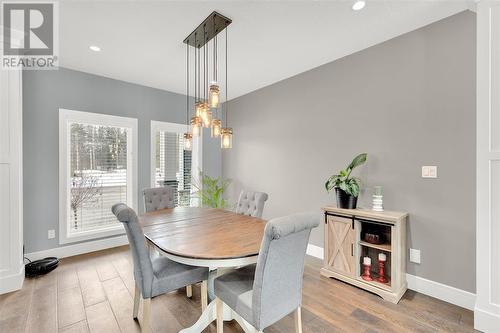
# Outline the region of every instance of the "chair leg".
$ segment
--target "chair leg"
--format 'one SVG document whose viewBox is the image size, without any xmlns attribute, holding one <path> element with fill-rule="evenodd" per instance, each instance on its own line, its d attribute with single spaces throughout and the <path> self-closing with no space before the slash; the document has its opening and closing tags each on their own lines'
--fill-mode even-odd
<svg viewBox="0 0 500 333">
<path fill-rule="evenodd" d="M 133 318 L 136 319 L 138 318 L 139 305 L 140 301 L 140 290 L 136 283 L 135 287 L 134 298 L 133 314 Z"/>
<path fill-rule="evenodd" d="M 203 280 L 201 286 L 201 299 L 202 313 L 207 308 L 208 304 L 208 285 L 207 280 Z"/>
<path fill-rule="evenodd" d="M 141 333 L 150 333 L 151 331 L 151 299 L 149 298 L 143 300 L 143 316 L 141 326 Z"/>
<path fill-rule="evenodd" d="M 192 298 L 192 285 L 188 285 L 187 287 L 186 285 L 186 295 L 188 298 Z"/>
<path fill-rule="evenodd" d="M 301 312 L 301 308 L 300 306 L 296 309 L 295 313 L 294 318 L 295 316 L 295 332 L 298 333 L 302 333 L 302 325 Z"/>
<path fill-rule="evenodd" d="M 223 333 L 223 302 L 218 298 L 216 298 L 216 321 L 217 333 Z"/>
</svg>

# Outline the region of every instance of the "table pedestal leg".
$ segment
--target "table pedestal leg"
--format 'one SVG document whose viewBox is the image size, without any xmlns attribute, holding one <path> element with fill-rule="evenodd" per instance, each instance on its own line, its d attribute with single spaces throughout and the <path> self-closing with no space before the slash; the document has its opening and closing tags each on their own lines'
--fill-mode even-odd
<svg viewBox="0 0 500 333">
<path fill-rule="evenodd" d="M 216 303 L 213 299 L 208 305 L 194 325 L 188 328 L 183 329 L 178 333 L 201 333 L 211 323 L 216 320 Z M 235 312 L 224 303 L 223 312 L 223 320 L 226 321 L 236 320 L 242 328 L 245 333 L 253 333 L 258 332 L 251 325 Z M 228 271 L 228 269 L 220 269 L 220 267 L 217 271 L 217 275 L 220 275 Z"/>
</svg>

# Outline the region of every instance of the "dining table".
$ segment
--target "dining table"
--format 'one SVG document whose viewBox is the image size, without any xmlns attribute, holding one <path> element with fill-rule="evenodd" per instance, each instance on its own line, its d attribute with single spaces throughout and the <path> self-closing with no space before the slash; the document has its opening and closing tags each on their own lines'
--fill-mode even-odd
<svg viewBox="0 0 500 333">
<path fill-rule="evenodd" d="M 220 275 L 239 267 L 256 263 L 258 256 L 266 222 L 259 218 L 239 214 L 223 209 L 195 207 L 177 207 L 170 209 L 164 209 L 145 213 L 138 217 L 149 245 L 155 249 L 159 254 L 179 263 L 196 266 L 208 267 L 212 275 Z M 191 327 L 183 329 L 180 333 L 200 333 L 217 318 L 215 301 L 212 300 L 195 323 Z M 246 333 L 255 332 L 253 327 L 228 306 L 224 305 L 223 312 L 224 321 L 236 320 Z"/>
</svg>

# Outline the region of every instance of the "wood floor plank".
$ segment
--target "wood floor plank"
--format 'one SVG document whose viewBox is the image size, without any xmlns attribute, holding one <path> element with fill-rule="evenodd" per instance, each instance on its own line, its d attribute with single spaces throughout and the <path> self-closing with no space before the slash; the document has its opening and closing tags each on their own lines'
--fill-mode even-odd
<svg viewBox="0 0 500 333">
<path fill-rule="evenodd" d="M 101 281 L 105 281 L 119 276 L 119 275 L 112 263 L 112 262 L 103 258 L 104 259 L 97 261 L 96 266 L 97 272 Z"/>
<path fill-rule="evenodd" d="M 59 329 L 59 333 L 87 333 L 89 332 L 88 325 L 86 320 L 84 320 L 77 323 L 73 324 L 61 329 Z"/>
<path fill-rule="evenodd" d="M 94 265 L 82 265 L 77 269 L 77 273 L 81 288 L 84 304 L 85 308 L 86 307 L 102 302 L 106 300 L 106 296 L 104 292 L 103 287 Z"/>
<path fill-rule="evenodd" d="M 69 266 L 67 267 L 63 267 L 63 269 L 59 270 L 57 275 L 57 279 L 58 291 L 62 291 L 68 289 L 72 289 L 76 287 L 79 287 L 79 282 L 77 274 L 75 267 L 67 265 Z"/>
<path fill-rule="evenodd" d="M 106 301 L 90 306 L 85 309 L 86 313 L 88 326 L 91 333 L 104 333 L 102 332 L 111 333 L 119 333 L 120 331 L 119 326 L 115 318 L 108 301 Z"/>
<path fill-rule="evenodd" d="M 119 325 L 121 332 L 140 332 L 140 327 L 137 322 L 133 318 L 133 299 L 122 280 L 120 276 L 103 282 L 103 286 L 108 300 Z"/>
<path fill-rule="evenodd" d="M 55 281 L 54 283 L 34 290 L 33 297 L 34 301 L 31 303 L 31 307 L 29 312 L 27 328 L 26 331 L 35 333 L 44 332 L 57 332 L 57 307 L 53 305 L 57 304 L 57 287 Z"/>
<path fill-rule="evenodd" d="M 57 309 L 58 327 L 62 328 L 81 321 L 85 320 L 86 318 L 81 289 L 79 286 L 70 289 L 58 290 L 57 297 Z"/>
<path fill-rule="evenodd" d="M 24 282 L 23 287 L 20 291 L 14 292 L 4 295 L 3 304 L 0 314 L 0 332 L 24 332 L 27 324 L 27 319 L 32 301 L 33 293 L 35 284 L 34 279 L 26 279 Z"/>
</svg>

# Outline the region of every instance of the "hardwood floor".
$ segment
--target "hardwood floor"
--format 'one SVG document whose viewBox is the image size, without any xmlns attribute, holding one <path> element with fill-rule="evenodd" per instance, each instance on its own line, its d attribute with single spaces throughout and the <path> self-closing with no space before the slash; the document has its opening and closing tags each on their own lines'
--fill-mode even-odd
<svg viewBox="0 0 500 333">
<path fill-rule="evenodd" d="M 127 246 L 63 259 L 59 268 L 47 275 L 34 279 L 26 279 L 22 290 L 0 296 L 0 332 L 135 332 L 140 332 L 139 325 L 132 318 L 134 285 L 131 259 Z M 473 312 L 409 290 L 398 305 L 386 302 L 377 296 L 336 280 L 321 277 L 319 273 L 321 262 L 315 258 L 307 257 L 304 277 L 302 319 L 304 333 L 363 332 L 473 332 Z M 200 314 L 200 286 L 194 286 L 192 299 L 186 298 L 184 289 L 152 299 L 152 326 L 154 332 L 175 332 L 194 323 Z M 294 332 L 294 319 L 292 314 L 266 329 L 265 333 L 285 333 Z M 224 332 L 243 332 L 236 322 L 225 323 Z M 205 332 L 216 332 L 213 323 Z"/>
</svg>

